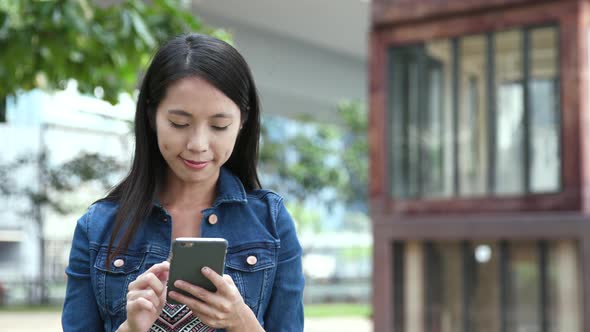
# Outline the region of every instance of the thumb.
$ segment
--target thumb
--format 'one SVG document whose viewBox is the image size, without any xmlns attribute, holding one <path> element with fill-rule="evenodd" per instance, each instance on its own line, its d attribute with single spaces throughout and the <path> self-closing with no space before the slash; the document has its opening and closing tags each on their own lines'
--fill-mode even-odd
<svg viewBox="0 0 590 332">
<path fill-rule="evenodd" d="M 160 281 L 165 282 L 168 280 L 169 272 L 170 265 L 168 261 L 162 261 L 164 262 L 155 265 L 150 269 L 152 273 L 153 273 L 157 276 Z"/>
<path fill-rule="evenodd" d="M 168 281 L 169 275 L 169 270 L 165 270 L 167 271 L 161 271 L 157 273 L 156 274 L 156 275 L 161 282 L 166 283 Z"/>
</svg>

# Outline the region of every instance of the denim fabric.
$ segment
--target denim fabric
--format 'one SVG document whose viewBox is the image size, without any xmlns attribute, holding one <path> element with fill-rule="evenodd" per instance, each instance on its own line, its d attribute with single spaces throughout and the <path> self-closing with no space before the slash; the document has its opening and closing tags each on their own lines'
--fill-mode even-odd
<svg viewBox="0 0 590 332">
<path fill-rule="evenodd" d="M 240 181 L 229 171 L 222 168 L 217 187 L 218 194 L 213 206 L 202 211 L 201 237 L 224 237 L 229 244 L 226 260 L 225 273 L 231 276 L 246 303 L 252 310 L 263 327 L 268 331 L 303 331 L 303 314 L 302 295 L 304 284 L 301 262 L 301 248 L 297 238 L 293 221 L 283 204 L 282 198 L 273 192 L 266 190 L 245 191 Z M 167 259 L 171 245 L 171 216 L 156 202 L 148 218 L 144 221 L 127 250 L 113 260 L 122 259 L 124 264 L 118 267 L 111 263 L 110 268 L 105 268 L 108 244 L 117 208 L 116 203 L 100 202 L 91 206 L 85 214 L 79 219 L 75 230 L 69 262 L 66 272 L 68 277 L 66 295 L 62 316 L 63 331 L 115 331 L 126 318 L 126 294 L 129 283 L 153 265 Z M 211 214 L 218 216 L 218 222 L 213 225 L 206 221 Z M 257 263 L 251 266 L 247 261 L 248 256 L 256 256 Z"/>
</svg>

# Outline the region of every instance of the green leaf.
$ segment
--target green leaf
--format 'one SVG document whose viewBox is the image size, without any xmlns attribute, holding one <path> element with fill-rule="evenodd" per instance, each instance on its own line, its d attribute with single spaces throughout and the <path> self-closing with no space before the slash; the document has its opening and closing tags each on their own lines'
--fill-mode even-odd
<svg viewBox="0 0 590 332">
<path fill-rule="evenodd" d="M 155 47 L 156 46 L 156 42 L 149 31 L 143 20 L 138 14 L 137 12 L 130 12 L 133 25 L 136 31 L 147 45 L 151 48 Z"/>
<path fill-rule="evenodd" d="M 140 73 L 144 70 L 156 47 L 165 40 L 187 30 L 203 33 L 212 33 L 213 29 L 205 25 L 178 1 L 172 0 L 131 0 L 121 1 L 106 7 L 98 7 L 95 0 L 0 0 L 0 77 L 0 96 L 13 95 L 18 91 L 34 89 L 36 72 L 45 72 L 48 81 L 46 87 L 51 88 L 60 86 L 60 82 L 70 79 L 78 81 L 79 91 L 91 93 L 97 85 L 104 87 L 104 99 L 115 102 L 121 92 L 134 93 Z"/>
</svg>

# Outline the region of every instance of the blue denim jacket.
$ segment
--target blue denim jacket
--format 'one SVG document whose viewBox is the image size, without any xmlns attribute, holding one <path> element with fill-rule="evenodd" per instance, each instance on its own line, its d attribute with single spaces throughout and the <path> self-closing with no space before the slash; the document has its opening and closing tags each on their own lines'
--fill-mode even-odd
<svg viewBox="0 0 590 332">
<path fill-rule="evenodd" d="M 246 303 L 255 314 L 258 320 L 267 331 L 303 331 L 303 314 L 302 295 L 304 284 L 301 262 L 302 251 L 297 238 L 293 221 L 283 204 L 281 196 L 267 190 L 257 190 L 246 192 L 240 180 L 228 170 L 222 168 L 217 186 L 217 196 L 213 206 L 202 211 L 201 237 L 224 237 L 229 243 L 226 259 L 225 273 L 231 276 Z M 115 331 L 126 318 L 126 296 L 128 284 L 153 265 L 167 259 L 171 248 L 171 216 L 158 204 L 154 204 L 154 209 L 135 235 L 127 250 L 116 257 L 124 262 L 123 266 L 106 269 L 107 248 L 118 205 L 108 202 L 99 202 L 92 205 L 78 221 L 75 231 L 68 265 L 66 272 L 68 277 L 66 295 L 62 316 L 63 331 Z M 214 214 L 218 217 L 218 223 L 210 224 L 207 219 Z M 248 264 L 247 258 L 254 255 L 258 261 L 253 265 Z"/>
</svg>

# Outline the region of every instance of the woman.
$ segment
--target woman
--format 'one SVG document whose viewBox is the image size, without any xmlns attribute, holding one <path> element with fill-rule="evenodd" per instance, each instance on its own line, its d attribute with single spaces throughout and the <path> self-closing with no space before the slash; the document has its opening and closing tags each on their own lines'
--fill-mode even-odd
<svg viewBox="0 0 590 332">
<path fill-rule="evenodd" d="M 261 188 L 256 169 L 260 126 L 259 101 L 251 73 L 244 59 L 231 45 L 212 37 L 190 34 L 171 39 L 156 54 L 142 82 L 135 118 L 135 155 L 129 175 L 103 199 L 93 204 L 77 223 L 67 270 L 68 281 L 62 321 L 64 331 L 212 331 L 216 329 L 231 331 L 303 331 L 302 293 L 304 285 L 301 263 L 301 251 L 292 219 L 277 194 Z M 174 306 L 166 303 L 166 285 L 169 269 L 168 258 L 172 239 L 179 237 L 223 237 L 229 242 L 224 276 L 207 269 L 201 272 L 218 287 L 215 293 L 186 283 L 178 282 L 174 285 L 192 295 L 196 300 L 171 291 L 169 296 L 183 305 Z"/>
</svg>

